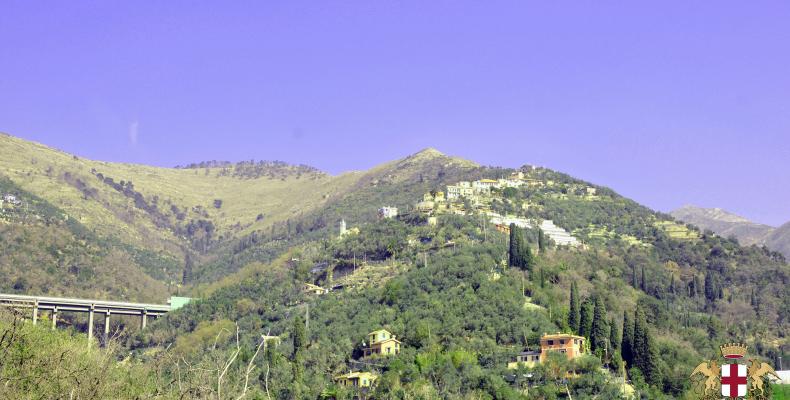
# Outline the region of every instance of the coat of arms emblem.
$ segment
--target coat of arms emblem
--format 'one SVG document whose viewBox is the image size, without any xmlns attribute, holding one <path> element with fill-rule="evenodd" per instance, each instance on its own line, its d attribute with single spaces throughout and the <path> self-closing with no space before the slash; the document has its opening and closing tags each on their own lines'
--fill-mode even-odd
<svg viewBox="0 0 790 400">
<path fill-rule="evenodd" d="M 737 362 L 746 355 L 748 346 L 738 343 L 731 343 L 720 346 L 721 355 L 725 360 L 720 366 L 717 360 L 700 363 L 693 371 L 691 375 L 692 380 L 701 375 L 704 379 L 695 380 L 701 400 L 724 399 L 753 399 L 758 400 L 767 399 L 764 383 L 764 379 L 771 375 L 779 378 L 773 368 L 768 364 L 754 359 L 748 360 L 748 365 Z"/>
</svg>

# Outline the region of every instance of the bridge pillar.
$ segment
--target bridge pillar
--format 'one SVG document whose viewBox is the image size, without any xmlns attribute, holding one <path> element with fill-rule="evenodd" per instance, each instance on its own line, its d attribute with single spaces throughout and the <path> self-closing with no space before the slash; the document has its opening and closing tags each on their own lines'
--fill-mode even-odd
<svg viewBox="0 0 790 400">
<path fill-rule="evenodd" d="M 33 307 L 33 318 L 32 320 L 34 325 L 38 324 L 37 323 L 38 317 L 38 300 L 35 300 Z"/>
<path fill-rule="evenodd" d="M 108 308 L 105 314 L 104 321 L 104 336 L 105 346 L 108 339 L 110 330 L 110 313 L 111 315 L 109 308 Z"/>
<path fill-rule="evenodd" d="M 147 324 L 147 310 L 144 309 L 142 312 L 141 317 L 141 329 L 145 329 Z"/>
<path fill-rule="evenodd" d="M 52 328 L 53 330 L 56 329 L 58 312 L 58 308 L 56 305 L 53 309 L 52 314 Z"/>
<path fill-rule="evenodd" d="M 93 338 L 94 320 L 94 313 L 95 305 L 91 304 L 89 312 L 88 336 L 88 342 L 90 346 L 90 344 Z"/>
</svg>

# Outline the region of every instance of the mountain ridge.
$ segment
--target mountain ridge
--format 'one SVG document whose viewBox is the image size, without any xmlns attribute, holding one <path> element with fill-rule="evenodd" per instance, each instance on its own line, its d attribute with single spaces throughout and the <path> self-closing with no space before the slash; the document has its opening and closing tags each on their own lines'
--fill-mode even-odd
<svg viewBox="0 0 790 400">
<path fill-rule="evenodd" d="M 754 222 L 749 219 L 720 208 L 706 208 L 693 205 L 685 205 L 670 212 L 672 216 L 679 220 L 695 225 L 702 229 L 707 229 L 725 237 L 735 237 L 744 245 L 766 246 L 775 251 L 782 253 L 786 258 L 790 258 L 790 222 L 786 223 L 779 227 Z"/>
</svg>

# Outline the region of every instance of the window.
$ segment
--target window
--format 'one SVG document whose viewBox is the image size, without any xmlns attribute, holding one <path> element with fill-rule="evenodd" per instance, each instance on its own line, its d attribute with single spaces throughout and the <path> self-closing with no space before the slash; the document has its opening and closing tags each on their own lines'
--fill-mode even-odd
<svg viewBox="0 0 790 400">
<path fill-rule="evenodd" d="M 550 346 L 554 344 L 553 341 L 554 340 L 548 340 L 548 345 L 550 345 Z"/>
<path fill-rule="evenodd" d="M 563 338 L 561 341 L 560 339 L 560 344 L 563 345 L 565 344 L 565 340 Z"/>
</svg>

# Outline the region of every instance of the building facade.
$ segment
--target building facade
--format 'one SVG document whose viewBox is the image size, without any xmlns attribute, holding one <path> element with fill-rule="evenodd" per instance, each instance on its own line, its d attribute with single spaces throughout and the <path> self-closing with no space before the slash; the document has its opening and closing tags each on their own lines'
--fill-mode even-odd
<svg viewBox="0 0 790 400">
<path fill-rule="evenodd" d="M 377 377 L 378 376 L 370 372 L 351 372 L 346 374 L 345 374 L 334 377 L 334 381 L 339 385 L 347 387 L 368 388 L 372 386 Z"/>
<path fill-rule="evenodd" d="M 529 368 L 533 368 L 540 363 L 540 358 L 541 352 L 537 351 L 524 351 L 516 356 L 514 360 L 508 363 L 507 368 L 510 369 L 516 369 L 522 366 Z"/>
<path fill-rule="evenodd" d="M 565 354 L 569 360 L 578 357 L 584 353 L 586 339 L 582 336 L 567 334 L 558 333 L 554 334 L 545 334 L 541 337 L 540 344 L 541 349 L 540 353 L 540 362 L 544 362 L 550 352 L 554 352 L 554 351 Z"/>
<path fill-rule="evenodd" d="M 380 218 L 389 219 L 394 218 L 398 216 L 398 209 L 399 208 L 395 207 L 383 206 L 385 207 L 381 207 L 378 211 L 378 214 Z"/>
<path fill-rule="evenodd" d="M 381 355 L 386 356 L 399 354 L 401 342 L 396 339 L 395 335 L 392 335 L 389 331 L 382 329 L 371 332 L 368 335 L 368 347 L 364 348 L 363 351 L 365 357 L 373 355 Z"/>
</svg>

